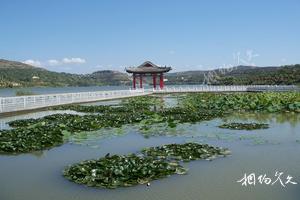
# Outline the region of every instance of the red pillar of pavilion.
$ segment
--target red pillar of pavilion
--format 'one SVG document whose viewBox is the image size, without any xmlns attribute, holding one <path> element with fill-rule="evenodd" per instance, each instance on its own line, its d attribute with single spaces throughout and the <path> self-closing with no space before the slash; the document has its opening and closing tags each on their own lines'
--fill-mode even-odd
<svg viewBox="0 0 300 200">
<path fill-rule="evenodd" d="M 160 89 L 163 89 L 164 85 L 164 81 L 163 74 L 162 72 L 160 75 Z"/>
<path fill-rule="evenodd" d="M 156 74 L 154 74 L 156 73 L 152 74 L 153 78 L 153 88 L 156 89 Z"/>
<path fill-rule="evenodd" d="M 140 88 L 143 88 L 143 76 L 144 75 L 140 74 Z"/>
<path fill-rule="evenodd" d="M 136 89 L 136 76 L 133 72 L 133 89 Z"/>
</svg>

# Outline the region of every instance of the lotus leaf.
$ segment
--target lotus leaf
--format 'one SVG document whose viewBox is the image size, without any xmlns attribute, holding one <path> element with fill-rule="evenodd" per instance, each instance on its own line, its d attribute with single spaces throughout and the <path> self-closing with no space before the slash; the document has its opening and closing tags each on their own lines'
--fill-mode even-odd
<svg viewBox="0 0 300 200">
<path fill-rule="evenodd" d="M 153 180 L 163 178 L 173 174 L 185 174 L 186 170 L 181 166 L 177 163 L 170 163 L 163 160 L 158 160 L 151 157 L 143 157 L 132 154 L 125 156 L 116 155 L 110 156 L 108 155 L 97 160 L 89 160 L 81 162 L 82 163 L 72 165 L 66 168 L 63 173 L 66 178 L 76 183 L 87 185 L 87 186 L 108 188 L 111 189 L 119 187 L 126 187 L 135 185 L 140 184 L 144 184 L 149 182 Z"/>
<path fill-rule="evenodd" d="M 228 124 L 223 124 L 218 127 L 223 128 L 237 130 L 250 130 L 261 129 L 265 129 L 269 128 L 269 125 L 268 124 L 258 123 L 226 123 Z"/>
<path fill-rule="evenodd" d="M 149 156 L 158 159 L 176 160 L 181 161 L 186 161 L 202 159 L 210 159 L 214 158 L 218 156 L 225 156 L 231 153 L 226 149 L 210 146 L 206 144 L 202 144 L 189 142 L 190 143 L 180 144 L 171 144 L 155 147 L 146 148 L 141 151 L 147 156 Z"/>
</svg>

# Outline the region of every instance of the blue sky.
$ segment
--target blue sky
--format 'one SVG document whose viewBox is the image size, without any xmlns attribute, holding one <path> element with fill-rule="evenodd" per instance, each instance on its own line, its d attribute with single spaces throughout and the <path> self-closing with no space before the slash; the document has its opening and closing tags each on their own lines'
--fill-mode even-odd
<svg viewBox="0 0 300 200">
<path fill-rule="evenodd" d="M 77 0 L 0 0 L 0 58 L 25 62 L 44 67 L 51 70 L 75 73 L 87 73 L 99 70 L 108 69 L 123 71 L 125 67 L 138 65 L 144 61 L 149 60 L 160 65 L 172 66 L 175 71 L 209 69 L 240 64 L 248 64 L 262 66 L 293 64 L 300 63 L 300 0 L 253 0 L 249 1 L 237 0 L 184 0 L 180 1 L 172 0 Z"/>
</svg>

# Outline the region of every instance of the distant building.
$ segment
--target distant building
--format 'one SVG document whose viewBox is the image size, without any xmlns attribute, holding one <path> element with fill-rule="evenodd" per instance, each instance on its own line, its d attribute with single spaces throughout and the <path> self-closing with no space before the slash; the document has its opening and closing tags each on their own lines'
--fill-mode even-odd
<svg viewBox="0 0 300 200">
<path fill-rule="evenodd" d="M 35 80 L 39 79 L 39 77 L 37 76 L 33 76 L 32 79 Z"/>
<path fill-rule="evenodd" d="M 12 86 L 15 87 L 21 86 L 21 84 L 20 83 L 12 82 Z"/>
</svg>

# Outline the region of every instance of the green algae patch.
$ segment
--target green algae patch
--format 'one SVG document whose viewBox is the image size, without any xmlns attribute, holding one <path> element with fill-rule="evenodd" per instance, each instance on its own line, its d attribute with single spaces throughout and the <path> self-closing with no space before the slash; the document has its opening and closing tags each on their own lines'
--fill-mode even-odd
<svg viewBox="0 0 300 200">
<path fill-rule="evenodd" d="M 222 128 L 234 130 L 250 130 L 265 129 L 269 128 L 269 125 L 268 124 L 260 123 L 227 123 L 223 124 L 217 127 Z"/>
<path fill-rule="evenodd" d="M 170 160 L 183 161 L 187 162 L 193 160 L 205 159 L 210 160 L 215 158 L 219 156 L 225 156 L 230 154 L 229 150 L 224 148 L 214 147 L 207 144 L 203 144 L 188 142 L 190 143 L 180 144 L 170 144 L 161 146 L 146 148 L 142 150 L 142 153 L 147 156 L 153 157 L 159 159 L 165 159 Z"/>
<path fill-rule="evenodd" d="M 68 179 L 76 183 L 85 185 L 93 187 L 98 187 L 107 188 L 111 189 L 119 187 L 125 187 L 132 186 L 140 184 L 144 184 L 156 179 L 160 179 L 169 176 L 173 174 L 182 174 L 186 173 L 186 169 L 179 165 L 178 163 L 155 159 L 152 157 L 146 157 L 138 156 L 134 154 L 130 154 L 125 156 L 121 155 L 106 156 L 97 160 L 89 160 L 81 162 L 77 164 L 72 165 L 68 167 L 64 170 L 63 175 Z"/>
</svg>

